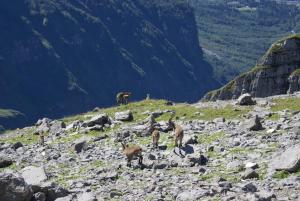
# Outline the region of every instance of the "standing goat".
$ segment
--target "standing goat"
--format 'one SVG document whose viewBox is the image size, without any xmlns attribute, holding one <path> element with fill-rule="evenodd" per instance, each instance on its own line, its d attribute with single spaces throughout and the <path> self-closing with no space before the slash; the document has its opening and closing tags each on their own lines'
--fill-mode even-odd
<svg viewBox="0 0 300 201">
<path fill-rule="evenodd" d="M 154 128 L 154 129 L 152 133 L 152 143 L 154 148 L 158 148 L 158 144 L 160 137 L 160 132 L 156 129 L 158 128 Z"/>
<path fill-rule="evenodd" d="M 131 161 L 132 161 L 134 157 L 138 157 L 139 159 L 138 163 L 140 164 L 138 165 L 142 165 L 142 159 L 143 161 L 142 152 L 142 148 L 140 146 L 136 145 L 130 146 L 130 147 L 126 144 L 122 142 L 121 142 L 123 150 L 123 153 L 126 155 L 127 159 L 127 166 L 130 167 L 131 167 Z"/>
<path fill-rule="evenodd" d="M 174 131 L 175 143 L 175 147 L 179 147 L 180 148 L 182 147 L 182 143 L 184 134 L 183 128 L 179 125 L 174 123 L 172 120 L 173 117 L 172 116 L 169 120 L 168 125 L 169 123 L 169 128 L 173 130 Z"/>
</svg>

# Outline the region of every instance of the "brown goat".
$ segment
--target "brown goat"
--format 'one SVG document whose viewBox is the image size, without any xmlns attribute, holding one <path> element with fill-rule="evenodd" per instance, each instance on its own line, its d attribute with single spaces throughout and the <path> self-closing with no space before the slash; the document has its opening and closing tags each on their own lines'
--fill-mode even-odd
<svg viewBox="0 0 300 201">
<path fill-rule="evenodd" d="M 140 164 L 138 165 L 142 165 L 142 159 L 143 161 L 142 152 L 142 148 L 140 146 L 136 145 L 130 146 L 130 147 L 126 144 L 121 142 L 123 150 L 123 153 L 126 155 L 127 159 L 127 166 L 130 167 L 131 167 L 131 161 L 132 161 L 134 157 L 138 157 L 139 159 L 138 163 Z"/>
<path fill-rule="evenodd" d="M 39 136 L 39 144 L 42 146 L 44 146 L 45 142 L 45 139 L 44 134 L 41 133 Z"/>
<path fill-rule="evenodd" d="M 156 129 L 154 129 L 152 133 L 152 139 L 153 147 L 158 148 L 158 144 L 160 137 L 160 132 Z"/>
<path fill-rule="evenodd" d="M 170 118 L 169 121 L 169 127 L 174 131 L 175 137 L 175 147 L 182 147 L 182 142 L 184 134 L 183 128 L 179 125 L 174 123 L 172 120 L 172 118 Z"/>
</svg>

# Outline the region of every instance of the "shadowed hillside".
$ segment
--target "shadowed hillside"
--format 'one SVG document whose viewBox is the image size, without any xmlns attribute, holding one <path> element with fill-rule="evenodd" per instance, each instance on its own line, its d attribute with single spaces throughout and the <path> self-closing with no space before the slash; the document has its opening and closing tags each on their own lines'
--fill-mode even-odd
<svg viewBox="0 0 300 201">
<path fill-rule="evenodd" d="M 41 116 L 55 117 L 80 112 L 98 106 L 114 105 L 116 92 L 123 90 L 132 91 L 134 99 L 144 98 L 148 92 L 153 97 L 165 98 L 177 101 L 195 101 L 207 91 L 217 86 L 212 77 L 212 69 L 202 58 L 202 51 L 198 44 L 194 15 L 191 8 L 183 1 L 163 1 L 123 0 L 83 1 L 79 0 L 71 1 L 57 1 L 29 0 L 19 1 L 13 4 L 7 0 L 0 3 L 0 24 L 2 28 L 0 40 L 0 87 L 1 93 L 0 108 L 10 108 L 21 112 L 26 115 L 27 122 L 32 122 Z M 15 127 L 21 125 L 14 122 L 9 122 L 8 127 Z"/>
</svg>

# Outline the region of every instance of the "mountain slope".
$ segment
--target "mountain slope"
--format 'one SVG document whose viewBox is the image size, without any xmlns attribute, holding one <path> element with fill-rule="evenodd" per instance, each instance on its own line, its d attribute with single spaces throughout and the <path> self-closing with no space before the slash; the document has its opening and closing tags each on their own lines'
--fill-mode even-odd
<svg viewBox="0 0 300 201">
<path fill-rule="evenodd" d="M 148 92 L 153 97 L 167 98 L 177 101 L 195 101 L 208 90 L 218 86 L 212 78 L 212 67 L 203 60 L 201 49 L 198 42 L 194 16 L 191 8 L 183 1 L 169 1 L 117 0 L 91 1 L 27 0 L 19 1 L 13 5 L 7 1 L 1 1 L 0 6 L 0 24 L 3 29 L 0 39 L 0 89 L 1 93 L 0 108 L 11 108 L 25 114 L 28 122 L 32 122 L 42 116 L 57 117 L 68 114 L 77 113 L 94 107 L 114 104 L 115 95 L 118 91 L 127 90 L 132 91 L 135 99 L 144 98 Z"/>
<path fill-rule="evenodd" d="M 218 90 L 212 91 L 206 94 L 203 100 L 215 100 L 219 99 L 223 100 L 237 98 L 244 90 L 256 97 L 264 97 L 281 94 L 292 93 L 295 91 L 299 91 L 300 87 L 300 39 L 300 34 L 296 34 L 281 40 L 273 44 L 266 53 L 260 60 L 256 66 L 248 72 L 240 75 Z"/>
<path fill-rule="evenodd" d="M 189 0 L 190 4 L 194 7 L 199 36 L 200 43 L 204 50 L 204 57 L 214 68 L 215 77 L 224 84 L 231 80 L 236 76 L 248 70 L 256 64 L 258 59 L 268 48 L 274 42 L 295 32 L 300 32 L 300 8 L 293 6 L 289 6 L 285 4 L 277 4 L 276 2 L 268 0 L 263 1 L 247 0 L 230 1 L 218 0 L 203 1 L 197 0 Z"/>
</svg>

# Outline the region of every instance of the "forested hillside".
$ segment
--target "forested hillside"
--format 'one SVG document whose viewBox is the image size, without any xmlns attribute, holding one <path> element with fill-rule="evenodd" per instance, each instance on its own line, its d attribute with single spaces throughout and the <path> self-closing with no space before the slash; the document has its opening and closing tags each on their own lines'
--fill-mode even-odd
<svg viewBox="0 0 300 201">
<path fill-rule="evenodd" d="M 198 29 L 200 43 L 204 50 L 204 57 L 214 68 L 214 72 L 217 79 L 224 84 L 229 81 L 235 76 L 250 69 L 254 66 L 261 55 L 267 50 L 270 45 L 279 39 L 296 32 L 300 32 L 300 9 L 294 5 L 289 6 L 285 4 L 278 4 L 274 1 L 266 1 L 244 0 L 233 1 L 215 0 L 208 1 L 192 0 L 188 2 L 194 7 Z"/>
</svg>

